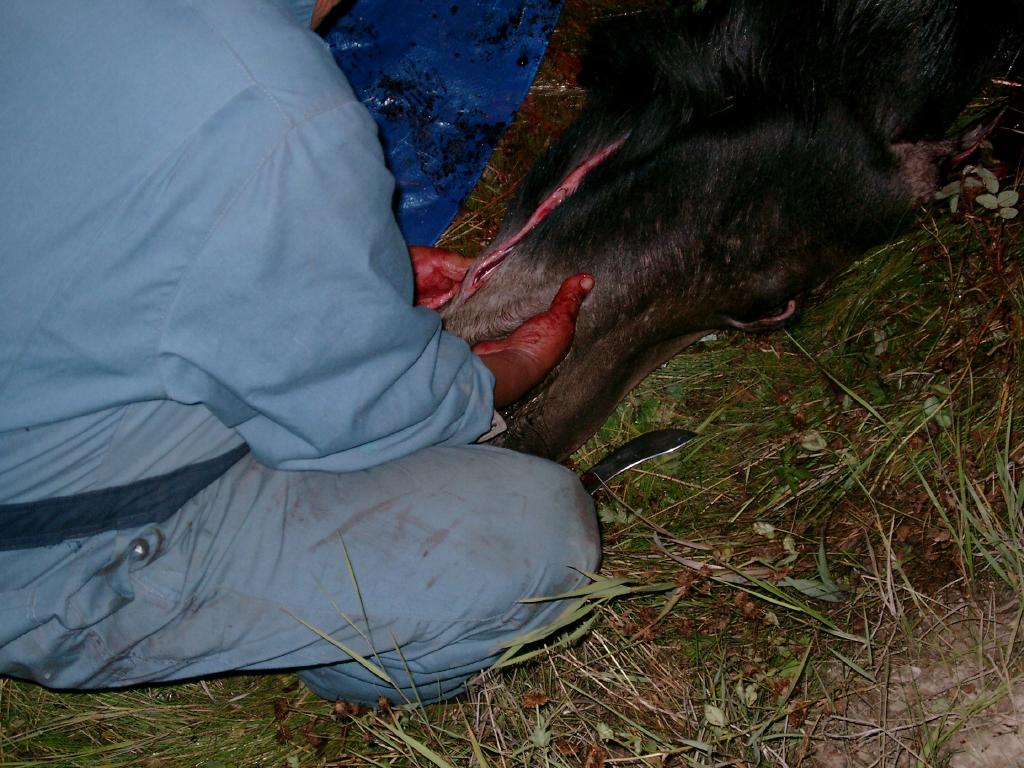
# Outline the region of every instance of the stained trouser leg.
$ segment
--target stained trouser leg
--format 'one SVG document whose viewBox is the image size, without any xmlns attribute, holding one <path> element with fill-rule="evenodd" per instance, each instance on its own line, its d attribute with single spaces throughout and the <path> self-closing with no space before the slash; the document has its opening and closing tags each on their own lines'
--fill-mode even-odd
<svg viewBox="0 0 1024 768">
<path fill-rule="evenodd" d="M 30 678 L 54 687 L 87 688 L 172 680 L 224 671 L 305 668 L 302 679 L 323 697 L 374 702 L 380 694 L 395 700 L 434 700 L 456 693 L 470 675 L 491 663 L 503 642 L 550 620 L 561 607 L 559 603 L 523 604 L 520 599 L 563 593 L 585 581 L 580 572 L 597 568 L 599 543 L 592 505 L 571 472 L 549 462 L 492 447 L 432 448 L 377 468 L 342 475 L 268 470 L 247 457 L 163 524 L 31 550 L 0 552 L 0 574 L 18 574 L 0 587 L 0 672 Z M 349 656 L 351 650 L 388 675 L 389 683 L 377 678 Z"/>
</svg>

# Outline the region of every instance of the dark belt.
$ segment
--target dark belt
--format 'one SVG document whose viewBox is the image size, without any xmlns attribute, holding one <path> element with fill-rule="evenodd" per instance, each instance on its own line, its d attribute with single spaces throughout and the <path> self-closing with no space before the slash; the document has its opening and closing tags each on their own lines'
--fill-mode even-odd
<svg viewBox="0 0 1024 768">
<path fill-rule="evenodd" d="M 203 462 L 183 467 L 168 473 L 127 484 L 67 496 L 13 504 L 0 505 L 0 551 L 53 545 L 68 539 L 83 537 L 110 530 L 123 530 L 164 521 L 194 496 L 224 474 L 248 452 L 248 446 L 244 444 L 225 454 Z"/>
</svg>

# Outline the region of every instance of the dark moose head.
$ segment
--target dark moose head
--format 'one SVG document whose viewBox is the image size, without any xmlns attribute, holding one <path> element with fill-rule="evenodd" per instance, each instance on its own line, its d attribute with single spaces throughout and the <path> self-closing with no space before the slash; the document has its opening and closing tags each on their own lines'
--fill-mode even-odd
<svg viewBox="0 0 1024 768">
<path fill-rule="evenodd" d="M 583 270 L 596 276 L 596 288 L 582 309 L 572 352 L 532 394 L 509 410 L 504 446 L 561 460 L 597 430 L 623 396 L 649 372 L 708 331 L 721 328 L 771 329 L 792 316 L 807 293 L 869 248 L 891 237 L 908 219 L 913 206 L 929 199 L 947 162 L 980 139 L 980 127 L 944 140 L 944 131 L 993 70 L 1009 66 L 1024 37 L 1024 1 L 992 6 L 936 0 L 713 0 L 703 15 L 672 13 L 620 17 L 598 27 L 583 69 L 588 101 L 582 113 L 525 178 L 494 243 L 474 263 L 459 294 L 443 312 L 446 328 L 470 341 L 504 336 L 528 317 L 544 310 L 564 277 Z"/>
</svg>

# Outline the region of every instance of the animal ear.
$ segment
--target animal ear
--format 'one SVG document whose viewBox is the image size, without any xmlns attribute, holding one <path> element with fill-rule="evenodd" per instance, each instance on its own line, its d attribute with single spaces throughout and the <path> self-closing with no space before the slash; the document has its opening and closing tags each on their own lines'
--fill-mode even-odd
<svg viewBox="0 0 1024 768">
<path fill-rule="evenodd" d="M 909 192 L 914 206 L 931 201 L 935 192 L 939 187 L 946 173 L 959 167 L 973 154 L 998 123 L 1001 113 L 994 118 L 985 119 L 972 124 L 957 134 L 937 140 L 924 140 L 913 143 L 899 143 L 892 145 L 892 150 L 900 165 L 899 176 L 904 186 Z"/>
</svg>

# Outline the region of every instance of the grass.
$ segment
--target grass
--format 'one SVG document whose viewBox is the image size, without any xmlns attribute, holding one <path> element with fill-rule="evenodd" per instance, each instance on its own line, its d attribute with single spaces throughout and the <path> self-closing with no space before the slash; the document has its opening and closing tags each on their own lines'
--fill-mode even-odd
<svg viewBox="0 0 1024 768">
<path fill-rule="evenodd" d="M 364 710 L 320 701 L 290 676 L 230 676 L 192 684 L 92 694 L 56 694 L 28 684 L 0 679 L 0 766 L 503 766 L 976 766 L 1022 764 L 1015 699 L 1022 695 L 1021 647 L 1024 511 L 1024 401 L 1021 378 L 1024 227 L 967 205 L 954 217 L 941 207 L 921 212 L 912 230 L 853 265 L 791 331 L 762 336 L 719 333 L 666 364 L 638 387 L 573 461 L 584 467 L 621 441 L 658 426 L 685 426 L 701 433 L 684 451 L 617 478 L 598 501 L 606 547 L 602 574 L 572 607 L 587 627 L 548 647 L 512 649 L 525 659 L 481 676 L 462 701 L 419 709 Z M 495 232 L 508 195 L 545 139 L 580 101 L 572 80 L 584 24 L 596 5 L 571 1 L 523 119 L 496 155 L 467 209 L 449 232 L 447 244 L 472 253 Z M 1021 187 L 1019 168 L 1002 186 Z"/>
</svg>

